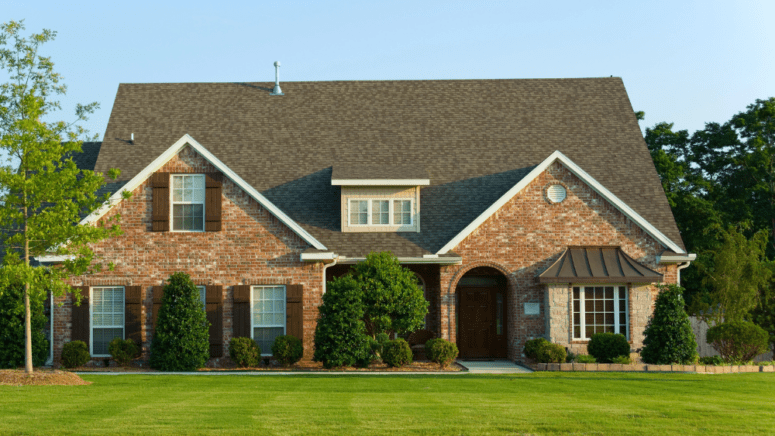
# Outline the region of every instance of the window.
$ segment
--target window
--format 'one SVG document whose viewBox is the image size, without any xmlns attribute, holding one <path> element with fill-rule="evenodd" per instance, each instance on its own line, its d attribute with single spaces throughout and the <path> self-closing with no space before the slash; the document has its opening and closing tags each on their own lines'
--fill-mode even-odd
<svg viewBox="0 0 775 436">
<path fill-rule="evenodd" d="M 92 337 L 91 352 L 92 356 L 109 356 L 108 344 L 113 339 L 117 337 L 124 339 L 124 310 L 125 306 L 124 297 L 124 287 L 95 287 L 91 289 L 91 317 Z"/>
<path fill-rule="evenodd" d="M 580 287 L 573 287 L 573 315 L 574 339 L 589 339 L 593 334 L 603 332 L 620 333 L 629 339 L 627 290 L 626 286 L 588 286 Z"/>
<path fill-rule="evenodd" d="M 253 338 L 259 346 L 263 355 L 271 355 L 271 347 L 276 337 L 280 336 L 285 334 L 286 324 L 286 303 L 285 286 L 254 286 L 252 289 L 252 300 L 253 304 L 252 315 L 252 330 Z"/>
<path fill-rule="evenodd" d="M 206 314 L 206 287 L 204 286 L 197 286 L 198 292 L 199 290 L 199 295 L 201 303 Z"/>
<path fill-rule="evenodd" d="M 205 175 L 173 175 L 172 180 L 173 184 L 172 189 L 172 231 L 204 231 L 205 212 L 204 208 L 205 198 Z"/>
<path fill-rule="evenodd" d="M 412 225 L 411 208 L 411 200 L 393 200 L 394 216 L 394 224 L 399 225 Z"/>
<path fill-rule="evenodd" d="M 376 226 L 401 225 L 412 225 L 412 200 L 396 200 L 366 199 L 351 200 L 348 201 L 349 207 L 349 225 L 353 226 L 368 225 Z"/>
</svg>

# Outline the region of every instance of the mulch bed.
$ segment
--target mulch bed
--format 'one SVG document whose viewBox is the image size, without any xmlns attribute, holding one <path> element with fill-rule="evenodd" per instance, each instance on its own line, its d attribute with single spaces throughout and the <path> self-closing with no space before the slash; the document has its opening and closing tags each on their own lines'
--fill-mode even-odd
<svg viewBox="0 0 775 436">
<path fill-rule="evenodd" d="M 51 385 L 64 386 L 91 385 L 91 383 L 84 380 L 77 375 L 66 371 L 45 369 L 35 369 L 32 374 L 27 374 L 22 370 L 0 370 L 0 385 L 13 386 L 53 386 Z"/>
<path fill-rule="evenodd" d="M 199 369 L 198 372 L 220 372 L 245 371 L 285 372 L 289 371 L 298 372 L 328 372 L 332 371 L 363 372 L 373 372 L 378 371 L 403 373 L 420 372 L 450 372 L 462 371 L 465 369 L 456 363 L 452 363 L 447 367 L 442 369 L 438 364 L 426 361 L 417 361 L 400 368 L 392 368 L 384 363 L 373 363 L 367 368 L 343 367 L 339 368 L 325 369 L 321 362 L 303 361 L 287 367 L 280 366 L 274 364 L 243 368 L 238 367 L 230 361 L 225 361 L 218 367 L 208 367 Z M 82 367 L 73 369 L 73 371 L 84 372 L 158 372 L 144 365 L 143 367 L 132 366 L 124 367 Z"/>
</svg>

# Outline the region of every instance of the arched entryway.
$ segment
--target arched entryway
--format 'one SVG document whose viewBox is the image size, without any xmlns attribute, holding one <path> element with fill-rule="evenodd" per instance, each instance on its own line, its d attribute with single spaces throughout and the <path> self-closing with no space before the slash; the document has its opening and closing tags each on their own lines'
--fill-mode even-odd
<svg viewBox="0 0 775 436">
<path fill-rule="evenodd" d="M 508 280 L 499 270 L 489 267 L 477 267 L 465 273 L 458 282 L 456 288 L 456 310 L 457 330 L 456 335 L 460 358 L 476 359 L 497 358 L 507 358 L 507 329 L 509 312 L 507 303 L 508 293 Z"/>
</svg>

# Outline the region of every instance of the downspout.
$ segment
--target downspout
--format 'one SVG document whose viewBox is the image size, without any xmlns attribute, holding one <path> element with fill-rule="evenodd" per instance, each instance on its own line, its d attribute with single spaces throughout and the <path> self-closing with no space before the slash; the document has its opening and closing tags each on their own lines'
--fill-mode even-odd
<svg viewBox="0 0 775 436">
<path fill-rule="evenodd" d="M 681 277 L 680 272 L 681 270 L 686 268 L 687 267 L 691 264 L 691 261 L 687 261 L 685 262 L 677 265 L 677 285 L 681 287 Z"/>
<path fill-rule="evenodd" d="M 328 268 L 336 265 L 338 260 L 338 256 L 334 258 L 332 263 L 328 264 L 324 264 L 322 272 L 323 285 L 322 286 L 322 293 L 324 296 L 327 290 L 326 272 Z"/>
</svg>

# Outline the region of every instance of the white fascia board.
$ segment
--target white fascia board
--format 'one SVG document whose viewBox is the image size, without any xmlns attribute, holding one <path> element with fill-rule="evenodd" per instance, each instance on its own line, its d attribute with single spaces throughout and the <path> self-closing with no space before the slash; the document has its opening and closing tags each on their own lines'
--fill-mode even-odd
<svg viewBox="0 0 775 436">
<path fill-rule="evenodd" d="M 513 187 L 460 232 L 443 247 L 436 254 L 444 254 L 453 249 L 498 210 L 556 161 L 560 162 L 569 170 L 578 177 L 620 211 L 638 225 L 647 233 L 666 247 L 679 254 L 686 252 L 611 192 L 558 150 L 553 153 L 531 171 Z"/>
<path fill-rule="evenodd" d="M 35 257 L 35 260 L 42 262 L 52 262 L 50 263 L 63 262 L 69 260 L 74 260 L 76 256 L 72 255 L 44 255 L 42 256 Z"/>
<path fill-rule="evenodd" d="M 188 134 L 186 134 L 128 182 L 117 192 L 112 195 L 104 205 L 82 220 L 80 224 L 90 224 L 96 222 L 108 212 L 112 207 L 123 199 L 123 192 L 131 192 L 139 186 L 182 150 L 188 144 L 203 157 L 271 213 L 303 239 L 317 249 L 325 251 L 326 247 L 307 232 L 271 202 L 257 191 L 193 138 Z"/>
<path fill-rule="evenodd" d="M 335 186 L 426 186 L 430 184 L 430 179 L 332 179 L 331 184 Z"/>
<path fill-rule="evenodd" d="M 323 253 L 301 253 L 301 261 L 318 261 L 333 260 L 337 258 L 336 254 L 332 252 L 327 252 Z"/>
<path fill-rule="evenodd" d="M 693 253 L 689 253 L 684 255 L 662 256 L 658 256 L 658 262 L 656 262 L 660 264 L 671 263 L 677 263 L 690 262 L 696 260 L 697 254 Z"/>
</svg>

